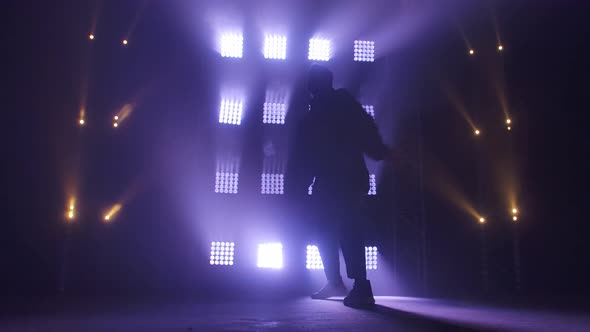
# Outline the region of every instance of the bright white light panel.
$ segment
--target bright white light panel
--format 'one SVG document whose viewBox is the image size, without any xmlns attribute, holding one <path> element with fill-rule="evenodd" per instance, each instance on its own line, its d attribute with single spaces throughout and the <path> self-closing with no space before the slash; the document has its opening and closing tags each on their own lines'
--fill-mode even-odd
<svg viewBox="0 0 590 332">
<path fill-rule="evenodd" d="M 265 102 L 263 105 L 263 123 L 268 124 L 284 124 L 286 116 L 286 105 L 282 103 L 275 103 Z"/>
<path fill-rule="evenodd" d="M 372 41 L 354 40 L 354 61 L 367 62 L 374 62 L 374 42 Z"/>
<path fill-rule="evenodd" d="M 261 175 L 261 193 L 264 194 L 280 194 L 280 195 L 284 194 L 284 174 L 265 174 L 267 173 Z"/>
<path fill-rule="evenodd" d="M 374 106 L 372 105 L 362 105 L 362 106 L 368 114 L 372 116 L 374 119 L 375 117 Z"/>
<path fill-rule="evenodd" d="M 366 267 L 367 270 L 376 270 L 377 268 L 377 256 L 378 250 L 377 252 L 377 247 L 373 246 L 373 247 L 368 246 L 370 247 L 365 247 L 365 251 Z"/>
<path fill-rule="evenodd" d="M 376 195 L 376 178 L 375 174 L 370 174 L 369 179 L 369 183 L 370 187 L 369 190 L 368 195 Z"/>
<path fill-rule="evenodd" d="M 235 242 L 211 242 L 211 246 L 210 265 L 234 265 L 234 260 Z"/>
<path fill-rule="evenodd" d="M 258 245 L 257 267 L 261 268 L 280 269 L 283 267 L 283 247 L 281 243 L 264 243 Z"/>
<path fill-rule="evenodd" d="M 243 108 L 243 102 L 238 100 L 234 100 L 222 99 L 220 106 L 219 115 L 219 123 L 235 125 L 240 125 L 241 123 Z"/>
<path fill-rule="evenodd" d="M 267 59 L 279 59 L 283 60 L 286 59 L 286 52 L 287 40 L 285 36 L 275 35 L 265 35 L 264 50 L 264 57 Z"/>
<path fill-rule="evenodd" d="M 319 251 L 318 247 L 314 245 L 309 245 L 308 244 L 307 249 L 306 268 L 309 270 L 321 269 L 325 269 L 324 268 Z"/>
<path fill-rule="evenodd" d="M 308 58 L 309 60 L 326 61 L 330 61 L 331 51 L 331 41 L 326 39 L 322 39 L 314 38 L 315 39 L 310 39 L 309 44 L 309 51 Z"/>
<path fill-rule="evenodd" d="M 236 33 L 226 33 L 221 36 L 221 42 L 220 40 L 221 48 L 221 56 L 224 57 L 238 58 L 242 58 L 243 54 L 243 35 Z"/>
<path fill-rule="evenodd" d="M 215 189 L 215 193 L 228 194 L 238 194 L 238 185 L 239 175 L 238 173 L 222 172 L 216 172 Z"/>
</svg>

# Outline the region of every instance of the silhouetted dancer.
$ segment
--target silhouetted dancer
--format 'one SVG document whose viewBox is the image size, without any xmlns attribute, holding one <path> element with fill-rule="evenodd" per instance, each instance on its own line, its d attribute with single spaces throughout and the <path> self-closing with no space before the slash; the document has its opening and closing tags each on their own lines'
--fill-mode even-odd
<svg viewBox="0 0 590 332">
<path fill-rule="evenodd" d="M 309 71 L 308 89 L 312 96 L 309 112 L 304 116 L 298 127 L 290 162 L 291 172 L 289 181 L 297 192 L 307 194 L 308 189 L 312 184 L 312 194 L 308 208 L 318 232 L 318 246 L 328 283 L 323 289 L 312 295 L 312 299 L 326 299 L 333 296 L 345 296 L 347 291 L 340 276 L 339 248 L 341 248 L 345 260 L 348 278 L 354 279 L 354 287 L 344 299 L 344 304 L 353 307 L 371 306 L 375 303 L 370 282 L 367 279 L 363 228 L 362 201 L 369 191 L 369 175 L 364 158 L 365 154 L 374 160 L 385 160 L 390 154 L 389 149 L 383 142 L 373 119 L 361 106 L 350 93 L 343 89 L 333 89 L 333 73 L 323 66 L 313 65 Z"/>
</svg>

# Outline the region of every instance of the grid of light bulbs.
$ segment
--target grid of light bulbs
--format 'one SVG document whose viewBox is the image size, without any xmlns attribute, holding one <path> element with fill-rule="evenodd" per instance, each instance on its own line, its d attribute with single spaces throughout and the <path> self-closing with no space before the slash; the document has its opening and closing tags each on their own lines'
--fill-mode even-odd
<svg viewBox="0 0 590 332">
<path fill-rule="evenodd" d="M 374 174 L 370 174 L 369 179 L 369 188 L 368 195 L 375 195 L 377 194 L 376 187 L 376 175 Z"/>
<path fill-rule="evenodd" d="M 238 100 L 223 99 L 220 104 L 219 117 L 219 123 L 235 125 L 240 125 L 241 123 L 243 108 L 243 102 Z"/>
<path fill-rule="evenodd" d="M 283 267 L 283 245 L 278 241 L 273 243 L 264 243 L 258 244 L 257 259 L 257 265 L 259 268 L 280 269 Z M 235 262 L 235 256 L 236 246 L 234 242 L 215 242 L 211 242 L 210 258 L 209 263 L 215 266 L 233 266 Z M 316 245 L 307 245 L 306 250 L 306 268 L 309 270 L 323 270 L 324 266 L 322 260 L 319 249 Z M 376 246 L 366 246 L 365 250 L 366 270 L 377 270 L 377 264 L 378 250 Z"/>
<path fill-rule="evenodd" d="M 284 194 L 284 174 L 271 174 L 263 173 L 261 176 L 261 194 L 280 194 L 280 195 Z"/>
<path fill-rule="evenodd" d="M 376 270 L 377 268 L 377 256 L 378 252 L 376 246 L 367 246 L 369 247 L 365 247 L 365 255 L 366 269 L 369 270 Z"/>
<path fill-rule="evenodd" d="M 324 269 L 324 268 L 319 251 L 318 247 L 314 245 L 308 245 L 307 247 L 306 260 L 306 269 L 311 270 Z"/>
<path fill-rule="evenodd" d="M 220 52 L 222 57 L 238 58 L 242 58 L 243 54 L 243 36 L 238 33 L 226 33 L 221 36 L 220 44 Z"/>
<path fill-rule="evenodd" d="M 234 265 L 234 261 L 235 243 L 233 242 L 211 242 L 210 265 Z"/>
<path fill-rule="evenodd" d="M 354 61 L 367 62 L 374 62 L 374 41 L 356 40 L 354 42 Z"/>
<path fill-rule="evenodd" d="M 308 58 L 309 60 L 324 61 L 329 61 L 331 56 L 331 41 L 327 39 L 314 38 L 309 40 L 309 49 Z"/>
<path fill-rule="evenodd" d="M 281 243 L 263 243 L 258 245 L 257 265 L 259 268 L 276 269 L 281 269 L 283 266 L 283 247 Z"/>
<path fill-rule="evenodd" d="M 375 118 L 374 106 L 372 105 L 362 105 L 363 109 L 370 115 L 371 115 L 371 117 Z"/>
<path fill-rule="evenodd" d="M 263 105 L 263 123 L 268 124 L 284 124 L 286 117 L 286 105 L 283 103 L 275 103 L 265 102 Z"/>
<path fill-rule="evenodd" d="M 237 173 L 223 172 L 216 172 L 215 187 L 215 193 L 226 194 L 237 194 L 238 190 L 239 174 Z"/>
<path fill-rule="evenodd" d="M 264 50 L 264 57 L 267 59 L 278 59 L 282 60 L 286 59 L 286 54 L 287 40 L 285 36 L 275 35 L 265 35 Z"/>
</svg>

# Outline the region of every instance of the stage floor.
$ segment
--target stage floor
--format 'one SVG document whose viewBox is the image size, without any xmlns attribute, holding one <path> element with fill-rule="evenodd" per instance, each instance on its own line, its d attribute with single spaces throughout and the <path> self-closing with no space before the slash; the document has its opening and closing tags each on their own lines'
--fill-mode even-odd
<svg viewBox="0 0 590 332">
<path fill-rule="evenodd" d="M 287 300 L 272 300 L 249 302 L 244 300 L 211 302 L 187 301 L 162 301 L 148 300 L 123 302 L 102 300 L 69 302 L 45 300 L 12 311 L 8 316 L 6 310 L 0 317 L 0 331 L 20 332 L 121 331 L 129 332 L 220 331 L 399 331 L 407 332 L 426 331 L 590 331 L 590 314 L 567 311 L 479 305 L 474 303 L 401 297 L 377 297 L 377 306 L 371 310 L 358 310 L 345 307 L 339 299 L 321 301 L 302 298 Z"/>
</svg>

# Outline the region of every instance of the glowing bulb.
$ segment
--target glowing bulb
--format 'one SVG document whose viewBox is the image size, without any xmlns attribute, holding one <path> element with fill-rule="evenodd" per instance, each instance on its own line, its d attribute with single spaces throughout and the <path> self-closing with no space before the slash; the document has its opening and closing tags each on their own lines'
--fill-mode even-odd
<svg viewBox="0 0 590 332">
<path fill-rule="evenodd" d="M 499 44 L 501 45 L 498 45 L 498 51 L 501 51 L 499 52 L 503 51 L 503 45 Z"/>
<path fill-rule="evenodd" d="M 507 119 L 506 122 L 506 124 L 511 124 L 511 119 Z"/>
<path fill-rule="evenodd" d="M 85 120 L 84 119 L 80 119 L 79 122 L 80 125 L 84 125 L 85 124 Z"/>
<path fill-rule="evenodd" d="M 475 131 L 475 135 L 480 135 L 480 130 L 476 129 Z"/>
<path fill-rule="evenodd" d="M 511 128 L 510 125 L 509 127 L 508 125 L 507 130 L 509 130 L 510 132 Z"/>
<path fill-rule="evenodd" d="M 517 216 L 513 216 L 512 220 L 513 218 L 513 221 L 517 221 L 518 219 L 518 217 Z"/>
<path fill-rule="evenodd" d="M 128 43 L 128 41 L 129 40 L 125 39 L 122 41 L 123 45 L 127 45 Z"/>
<path fill-rule="evenodd" d="M 479 219 L 480 224 L 481 223 L 485 223 L 485 218 L 481 217 Z"/>
<path fill-rule="evenodd" d="M 92 34 L 89 34 L 88 38 L 91 40 L 94 40 L 95 38 L 96 37 Z"/>
<path fill-rule="evenodd" d="M 118 115 L 115 115 L 114 118 L 114 120 L 119 120 L 119 119 Z"/>
<path fill-rule="evenodd" d="M 116 121 L 113 125 L 113 127 L 117 128 L 118 127 L 118 123 Z"/>
<path fill-rule="evenodd" d="M 75 212 L 71 211 L 68 213 L 68 218 L 71 219 L 75 218 L 74 217 L 74 213 Z"/>
<path fill-rule="evenodd" d="M 470 49 L 469 52 L 470 55 L 474 55 L 475 51 L 472 49 Z"/>
<path fill-rule="evenodd" d="M 512 211 L 513 214 L 517 214 L 518 212 L 519 211 L 515 208 L 513 208 Z"/>
<path fill-rule="evenodd" d="M 110 219 L 110 215 L 107 215 L 104 217 L 105 221 L 109 221 Z"/>
</svg>

